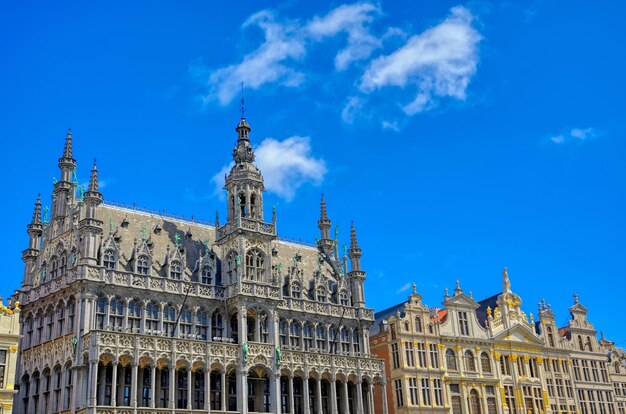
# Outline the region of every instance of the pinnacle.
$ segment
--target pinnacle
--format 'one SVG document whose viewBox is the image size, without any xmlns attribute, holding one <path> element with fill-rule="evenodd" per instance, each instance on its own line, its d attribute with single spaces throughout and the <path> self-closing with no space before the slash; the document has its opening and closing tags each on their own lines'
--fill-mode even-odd
<svg viewBox="0 0 626 414">
<path fill-rule="evenodd" d="M 357 239 L 356 230 L 354 224 L 354 222 L 352 222 L 351 227 L 351 237 L 350 235 L 351 243 L 351 249 L 357 249 L 359 248 Z"/>
<path fill-rule="evenodd" d="M 71 128 L 68 128 L 67 134 L 65 139 L 65 143 L 63 157 L 66 158 L 72 159 L 73 158 L 72 139 L 72 135 Z"/>
<path fill-rule="evenodd" d="M 98 179 L 98 170 L 96 164 L 96 159 L 94 159 L 94 164 L 91 170 L 90 182 L 89 183 L 88 191 L 93 192 L 98 192 L 98 184 L 99 186 Z"/>
<path fill-rule="evenodd" d="M 32 221 L 33 224 L 37 224 L 41 223 L 41 202 L 40 195 L 39 193 L 35 203 L 35 206 Z"/>
</svg>

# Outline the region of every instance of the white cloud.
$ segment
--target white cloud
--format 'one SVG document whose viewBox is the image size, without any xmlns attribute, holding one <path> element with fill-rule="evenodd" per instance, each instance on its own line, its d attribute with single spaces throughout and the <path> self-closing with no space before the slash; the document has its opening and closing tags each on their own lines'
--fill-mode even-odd
<svg viewBox="0 0 626 414">
<path fill-rule="evenodd" d="M 406 291 L 410 289 L 412 285 L 412 282 L 408 282 L 405 284 L 397 290 L 396 290 L 395 294 L 399 294 Z"/>
<path fill-rule="evenodd" d="M 403 88 L 412 87 L 416 88 L 416 95 L 412 102 L 405 104 L 403 108 L 406 114 L 410 115 L 430 109 L 437 103 L 438 98 L 449 97 L 461 100 L 466 99 L 466 90 L 477 68 L 478 56 L 478 46 L 481 36 L 472 25 L 474 17 L 467 8 L 459 6 L 452 9 L 450 15 L 444 21 L 422 33 L 410 37 L 404 45 L 390 54 L 374 59 L 361 77 L 359 87 L 362 92 L 369 93 L 391 86 Z"/>
<path fill-rule="evenodd" d="M 400 127 L 397 121 L 391 121 L 383 120 L 381 125 L 383 129 L 388 129 L 398 132 L 400 131 Z"/>
<path fill-rule="evenodd" d="M 292 87 L 300 85 L 304 79 L 304 74 L 288 66 L 288 62 L 302 59 L 306 54 L 304 39 L 299 34 L 299 26 L 293 22 L 277 23 L 274 14 L 268 11 L 262 11 L 253 15 L 244 22 L 243 29 L 256 24 L 264 33 L 264 42 L 254 51 L 244 56 L 241 63 L 215 70 L 210 75 L 208 81 L 211 90 L 207 99 L 217 99 L 221 105 L 226 105 L 238 94 L 240 82 L 245 82 L 247 88 L 257 89 L 267 83 L 277 83 L 285 86 Z"/>
<path fill-rule="evenodd" d="M 341 115 L 343 121 L 347 123 L 353 123 L 355 119 L 360 113 L 364 105 L 364 102 L 362 98 L 354 96 L 347 99 L 347 101 L 342 110 Z"/>
<path fill-rule="evenodd" d="M 368 26 L 381 11 L 376 5 L 369 3 L 358 3 L 349 5 L 342 5 L 334 9 L 322 18 L 318 17 L 313 18 L 307 27 L 307 31 L 311 34 L 314 39 L 319 40 L 328 37 L 333 37 L 340 33 L 347 33 L 347 46 L 336 53 L 335 60 L 335 68 L 340 71 L 347 69 L 351 63 L 368 58 L 374 50 L 382 46 L 382 42 L 370 33 Z"/>
<path fill-rule="evenodd" d="M 256 164 L 263 175 L 266 189 L 289 201 L 293 199 L 298 188 L 307 183 L 317 185 L 321 184 L 327 172 L 325 161 L 312 156 L 309 137 L 294 136 L 281 141 L 271 138 L 264 139 L 259 146 L 255 148 Z M 234 164 L 230 163 L 222 168 L 212 179 L 216 186 L 216 192 L 223 197 L 224 178 Z"/>
<path fill-rule="evenodd" d="M 597 131 L 590 127 L 588 128 L 573 128 L 562 133 L 554 136 L 550 136 L 550 141 L 556 144 L 562 144 L 570 142 L 575 141 L 581 142 L 591 138 L 595 138 L 597 135 Z"/>
</svg>

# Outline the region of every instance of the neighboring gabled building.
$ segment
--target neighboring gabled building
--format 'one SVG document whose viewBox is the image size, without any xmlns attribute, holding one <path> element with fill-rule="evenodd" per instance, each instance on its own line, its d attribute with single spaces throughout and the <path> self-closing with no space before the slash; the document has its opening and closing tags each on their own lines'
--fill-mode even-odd
<svg viewBox="0 0 626 414">
<path fill-rule="evenodd" d="M 568 326 L 559 330 L 554 321 L 554 313 L 544 300 L 539 303 L 538 320 L 522 311 L 522 299 L 512 291 L 506 268 L 502 276 L 503 283 L 502 292 L 478 302 L 464 292 L 458 281 L 452 297 L 446 289 L 442 308 L 428 309 L 414 288 L 407 301 L 376 314 L 376 324 L 370 338 L 372 353 L 386 361 L 387 398 L 390 413 L 515 414 L 543 413 L 610 414 L 624 414 L 626 403 L 626 354 L 603 337 L 597 342 L 594 327 L 586 319 L 587 310 L 577 300 L 570 310 L 572 318 Z M 375 405 L 384 402 L 383 393 L 375 393 Z"/>
<path fill-rule="evenodd" d="M 19 326 L 20 310 L 19 303 L 10 300 L 8 306 L 4 306 L 2 299 L 0 297 L 0 414 L 10 414 L 12 411 L 14 396 L 16 393 L 14 381 L 16 374 L 19 336 Z"/>
</svg>

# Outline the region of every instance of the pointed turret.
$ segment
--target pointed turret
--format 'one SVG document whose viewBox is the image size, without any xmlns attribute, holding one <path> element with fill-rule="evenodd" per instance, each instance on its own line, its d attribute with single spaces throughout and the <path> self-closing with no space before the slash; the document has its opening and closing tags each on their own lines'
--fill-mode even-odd
<svg viewBox="0 0 626 414">
<path fill-rule="evenodd" d="M 318 221 L 318 227 L 321 233 L 321 240 L 330 240 L 329 232 L 331 227 L 331 221 L 328 216 L 326 204 L 325 199 L 323 193 L 321 197 L 320 208 L 320 218 Z"/>
<path fill-rule="evenodd" d="M 98 219 L 98 207 L 103 201 L 103 197 L 99 190 L 98 171 L 95 158 L 91 172 L 88 190 L 84 195 L 85 216 L 79 223 L 79 229 L 81 237 L 82 248 L 79 250 L 82 252 L 81 263 L 89 264 L 93 265 L 97 264 L 98 250 L 102 240 L 103 226 L 103 222 Z"/>
<path fill-rule="evenodd" d="M 29 245 L 27 249 L 23 251 L 22 258 L 25 264 L 25 271 L 22 286 L 23 289 L 30 289 L 32 286 L 32 271 L 35 265 L 39 250 L 43 228 L 41 220 L 41 202 L 40 195 L 38 195 L 35 204 L 31 223 L 27 225 L 27 232 L 29 236 Z"/>
<path fill-rule="evenodd" d="M 365 307 L 364 288 L 364 282 L 366 277 L 365 272 L 360 269 L 360 259 L 362 255 L 362 252 L 358 245 L 356 230 L 353 222 L 351 226 L 350 248 L 347 252 L 351 262 L 351 270 L 348 274 L 348 277 L 352 292 L 352 299 L 354 307 Z"/>
<path fill-rule="evenodd" d="M 72 175 L 73 171 L 76 166 L 76 161 L 73 157 L 73 139 L 71 129 L 68 129 L 65 140 L 64 148 L 62 157 L 59 160 L 58 165 L 61 170 L 61 177 L 60 181 L 71 182 L 72 180 Z"/>
</svg>

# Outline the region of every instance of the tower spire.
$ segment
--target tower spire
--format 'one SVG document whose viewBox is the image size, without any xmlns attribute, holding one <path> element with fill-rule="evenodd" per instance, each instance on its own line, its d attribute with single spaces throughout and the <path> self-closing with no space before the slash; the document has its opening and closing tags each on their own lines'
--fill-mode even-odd
<svg viewBox="0 0 626 414">
<path fill-rule="evenodd" d="M 320 218 L 318 221 L 318 227 L 321 233 L 321 240 L 330 240 L 329 231 L 331 227 L 331 222 L 328 217 L 325 199 L 323 193 L 321 197 L 320 208 Z"/>
<path fill-rule="evenodd" d="M 350 238 L 350 248 L 348 251 L 348 255 L 351 261 L 351 267 L 352 271 L 360 271 L 360 259 L 362 255 L 362 250 L 359 248 L 357 238 L 356 231 L 353 221 L 351 225 Z"/>
<path fill-rule="evenodd" d="M 41 201 L 40 194 L 38 194 L 35 204 L 33 215 L 32 219 L 31 224 L 41 224 Z"/>
<path fill-rule="evenodd" d="M 91 192 L 99 192 L 98 171 L 96 164 L 96 160 L 94 157 L 94 162 L 93 166 L 91 170 L 90 183 L 89 181 L 88 191 Z"/>
<path fill-rule="evenodd" d="M 65 140 L 64 150 L 63 154 L 63 158 L 72 159 L 73 157 L 72 139 L 72 135 L 71 128 L 68 128 L 68 129 Z"/>
</svg>

